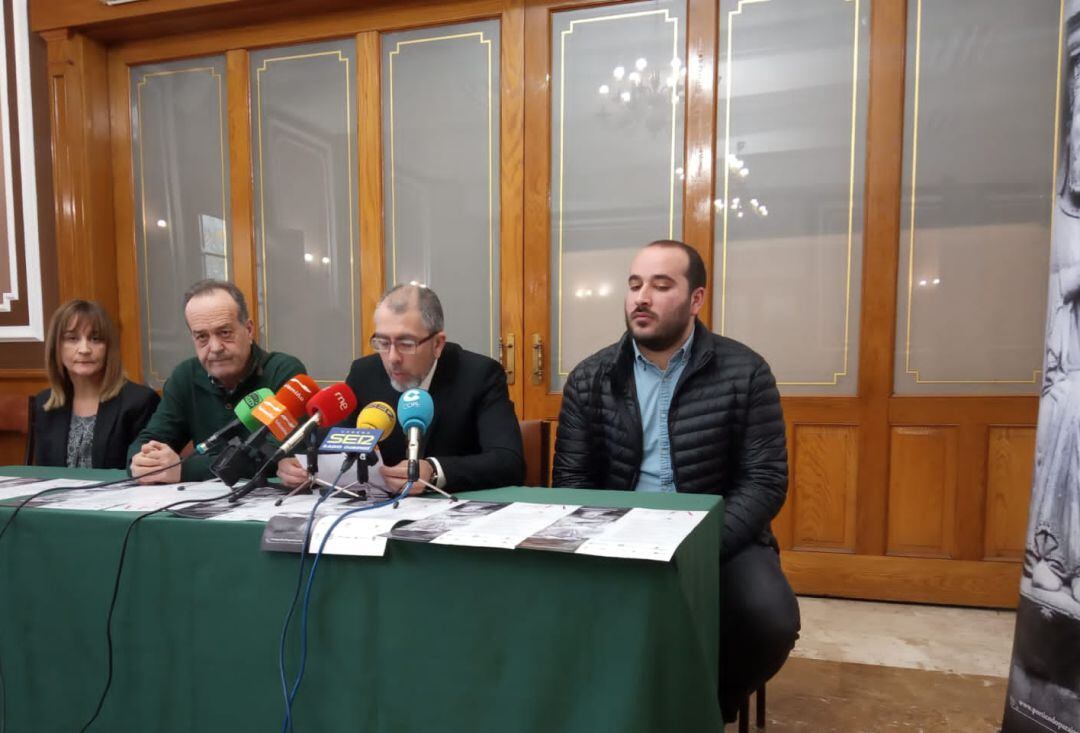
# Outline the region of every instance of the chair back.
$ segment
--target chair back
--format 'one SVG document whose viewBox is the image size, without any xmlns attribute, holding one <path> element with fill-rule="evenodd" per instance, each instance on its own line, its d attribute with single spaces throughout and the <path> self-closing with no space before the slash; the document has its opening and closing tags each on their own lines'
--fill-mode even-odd
<svg viewBox="0 0 1080 733">
<path fill-rule="evenodd" d="M 0 394 L 0 432 L 9 432 L 26 435 L 25 463 L 29 465 L 33 454 L 33 418 L 34 414 L 33 405 L 34 396 L 4 394 Z"/>
<path fill-rule="evenodd" d="M 550 422 L 543 420 L 524 420 L 519 422 L 523 440 L 525 464 L 525 485 L 532 487 L 547 487 L 549 483 L 549 473 Z"/>
</svg>

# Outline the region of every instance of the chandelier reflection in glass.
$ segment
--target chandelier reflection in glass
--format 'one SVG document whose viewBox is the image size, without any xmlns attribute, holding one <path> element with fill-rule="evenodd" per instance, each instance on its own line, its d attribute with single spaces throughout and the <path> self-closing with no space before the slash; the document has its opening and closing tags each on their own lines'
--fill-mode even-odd
<svg viewBox="0 0 1080 733">
<path fill-rule="evenodd" d="M 655 134 L 667 129 L 671 124 L 672 107 L 678 104 L 685 94 L 686 69 L 679 57 L 672 58 L 666 66 L 654 68 L 645 57 L 638 57 L 632 66 L 617 65 L 612 72 L 612 78 L 597 86 L 601 104 L 600 116 L 622 126 L 642 123 L 649 132 Z"/>
<path fill-rule="evenodd" d="M 727 204 L 735 218 L 742 219 L 747 212 L 751 212 L 761 218 L 767 217 L 769 213 L 768 207 L 756 197 L 751 197 L 747 200 L 740 196 L 733 196 Z M 728 174 L 732 179 L 736 178 L 746 180 L 750 174 L 750 170 L 745 161 L 734 154 L 728 154 L 727 159 Z M 724 210 L 725 204 L 723 198 L 717 198 L 713 201 L 715 210 L 719 213 Z"/>
</svg>

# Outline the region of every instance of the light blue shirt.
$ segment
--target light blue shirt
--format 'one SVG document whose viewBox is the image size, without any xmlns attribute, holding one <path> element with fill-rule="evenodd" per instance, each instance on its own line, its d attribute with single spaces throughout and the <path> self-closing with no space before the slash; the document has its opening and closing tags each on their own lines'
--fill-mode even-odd
<svg viewBox="0 0 1080 733">
<path fill-rule="evenodd" d="M 645 358 L 634 341 L 634 375 L 638 405 L 642 421 L 643 455 L 635 491 L 674 492 L 678 489 L 675 484 L 668 428 L 668 413 L 675 387 L 688 361 L 693 341 L 693 330 L 690 335 L 670 359 L 666 370 L 662 370 Z"/>
</svg>

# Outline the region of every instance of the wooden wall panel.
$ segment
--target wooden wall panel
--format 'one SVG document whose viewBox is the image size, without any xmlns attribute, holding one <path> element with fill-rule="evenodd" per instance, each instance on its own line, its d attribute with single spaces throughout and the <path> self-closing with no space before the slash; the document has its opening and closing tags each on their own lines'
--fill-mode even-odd
<svg viewBox="0 0 1080 733">
<path fill-rule="evenodd" d="M 887 416 L 893 377 L 893 337 L 895 332 L 902 171 L 905 88 L 905 58 L 907 43 L 907 0 L 872 3 L 868 95 L 863 264 L 859 354 L 859 399 L 864 410 L 860 424 L 860 482 L 857 548 L 860 553 L 881 554 L 886 547 L 886 489 L 889 484 L 889 424 Z"/>
<path fill-rule="evenodd" d="M 374 331 L 373 313 L 388 284 L 385 280 L 385 259 L 383 220 L 383 182 L 381 88 L 381 42 L 379 32 L 370 31 L 357 35 L 357 121 L 358 129 L 360 240 L 361 323 L 363 350 L 365 354 L 374 353 L 366 341 Z"/>
<path fill-rule="evenodd" d="M 798 425 L 793 429 L 794 439 L 789 446 L 789 461 L 791 472 L 788 505 L 793 511 L 793 548 L 808 549 L 853 552 L 855 545 L 858 441 L 858 428 L 853 426 L 817 425 Z"/>
<path fill-rule="evenodd" d="M 130 90 L 129 67 L 114 55 L 109 56 L 109 81 L 112 167 L 113 178 L 114 224 L 116 272 L 118 291 L 118 323 L 120 330 L 121 357 L 128 377 L 137 381 L 143 381 L 142 366 L 138 266 L 135 221 L 134 166 L 131 141 Z"/>
<path fill-rule="evenodd" d="M 558 419 L 562 395 L 548 392 L 549 375 L 545 371 L 538 384 L 533 384 L 532 377 L 535 360 L 534 339 L 540 337 L 543 348 L 549 348 L 552 342 L 549 316 L 550 308 L 549 250 L 550 236 L 550 100 L 551 90 L 550 73 L 551 53 L 549 41 L 550 21 L 548 8 L 538 3 L 529 3 L 525 9 L 524 84 L 524 138 L 533 144 L 526 144 L 523 153 L 523 266 L 528 275 L 523 286 L 523 335 L 517 347 L 524 357 L 519 379 L 523 381 L 525 415 L 527 419 Z"/>
<path fill-rule="evenodd" d="M 248 49 L 326 40 L 369 31 L 387 31 L 496 17 L 504 11 L 507 0 L 384 0 L 360 3 L 355 0 L 287 0 L 295 17 L 285 17 L 280 13 L 262 13 L 261 19 L 251 20 L 239 27 L 210 23 L 180 34 L 175 23 L 170 33 L 155 33 L 151 25 L 138 33 L 124 33 L 118 48 L 128 63 L 144 63 L 220 53 L 236 48 Z M 348 9 L 332 12 L 335 4 L 345 4 Z M 95 28 L 97 35 L 108 35 L 106 31 Z"/>
<path fill-rule="evenodd" d="M 782 567 L 797 594 L 905 602 L 1005 608 L 1015 608 L 1018 599 L 1021 567 L 1013 563 L 989 562 L 790 551 L 781 553 Z"/>
<path fill-rule="evenodd" d="M 236 48 L 226 53 L 228 141 L 229 169 L 230 220 L 233 246 L 230 265 L 234 281 L 244 294 L 257 334 L 259 327 L 258 291 L 254 231 L 253 177 L 250 104 L 250 79 L 248 51 Z"/>
<path fill-rule="evenodd" d="M 892 429 L 890 453 L 890 473 L 888 507 L 888 554 L 946 558 L 952 556 L 955 544 L 954 526 L 957 479 L 958 438 L 956 429 L 951 427 L 897 427 Z"/>
<path fill-rule="evenodd" d="M 1030 495 L 1034 464 L 1035 438 L 1036 430 L 1032 427 L 990 427 L 987 448 L 986 510 L 985 531 L 985 559 L 1021 561 L 1023 557 Z"/>
<path fill-rule="evenodd" d="M 52 125 L 53 170 L 60 301 L 80 297 L 98 300 L 111 314 L 117 314 L 119 305 L 114 240 L 112 191 L 113 187 L 109 118 L 108 74 L 106 53 L 103 46 L 83 36 L 51 31 L 47 34 L 50 113 Z"/>
<path fill-rule="evenodd" d="M 502 361 L 508 377 L 508 389 L 519 419 L 524 418 L 525 348 L 524 313 L 521 295 L 524 285 L 524 214 L 522 197 L 524 166 L 524 50 L 525 40 L 523 0 L 509 0 L 501 25 L 500 110 L 500 200 L 501 282 L 500 295 L 502 339 L 504 346 Z M 513 349 L 505 348 L 513 340 Z"/>
<path fill-rule="evenodd" d="M 716 0 L 690 0 L 688 4 L 686 65 L 687 73 L 685 124 L 683 227 L 682 240 L 696 249 L 703 259 L 708 272 L 713 272 L 714 188 L 715 135 L 717 55 L 716 51 L 719 26 Z M 712 309 L 712 288 L 706 288 L 706 297 L 699 316 L 706 325 L 710 325 Z"/>
<path fill-rule="evenodd" d="M 772 531 L 777 540 L 781 550 L 791 549 L 793 542 L 793 511 L 794 501 L 793 496 L 794 492 L 793 459 L 792 447 L 794 442 L 794 428 L 795 422 L 785 413 L 785 438 L 788 451 L 789 475 L 786 500 L 780 511 L 771 524 Z"/>
</svg>

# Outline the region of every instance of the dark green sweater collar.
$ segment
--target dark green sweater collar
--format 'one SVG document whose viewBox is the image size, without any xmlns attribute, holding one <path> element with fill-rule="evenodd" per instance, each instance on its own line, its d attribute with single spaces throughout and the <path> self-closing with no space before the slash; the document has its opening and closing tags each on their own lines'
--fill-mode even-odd
<svg viewBox="0 0 1080 733">
<path fill-rule="evenodd" d="M 231 390 L 226 388 L 219 382 L 208 374 L 201 364 L 196 359 L 196 367 L 195 384 L 213 394 L 219 395 L 246 394 L 253 390 L 248 388 L 251 382 L 262 376 L 265 365 L 270 353 L 261 349 L 256 343 L 252 343 L 250 356 L 242 378 L 235 389 Z"/>
</svg>

